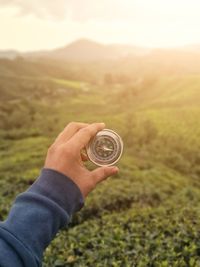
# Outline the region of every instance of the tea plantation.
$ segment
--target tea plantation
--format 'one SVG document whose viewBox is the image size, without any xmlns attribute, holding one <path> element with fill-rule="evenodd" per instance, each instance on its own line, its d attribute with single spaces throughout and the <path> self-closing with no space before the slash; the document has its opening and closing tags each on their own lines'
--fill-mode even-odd
<svg viewBox="0 0 200 267">
<path fill-rule="evenodd" d="M 84 208 L 74 216 L 69 226 L 59 233 L 55 239 L 45 252 L 43 267 L 63 267 L 67 266 L 80 267 L 186 267 L 200 267 L 200 75 L 188 75 L 182 76 L 164 76 L 157 78 L 151 82 L 144 78 L 138 83 L 109 85 L 101 84 L 92 84 L 87 81 L 79 81 L 55 77 L 0 77 L 1 98 L 0 107 L 0 220 L 5 219 L 16 195 L 25 190 L 33 183 L 43 165 L 47 149 L 57 135 L 69 121 L 82 121 L 87 122 L 104 121 L 107 127 L 116 131 L 122 136 L 125 147 L 123 156 L 119 164 L 120 172 L 97 187 L 87 198 Z M 95 168 L 91 164 L 87 163 L 89 168 Z"/>
</svg>

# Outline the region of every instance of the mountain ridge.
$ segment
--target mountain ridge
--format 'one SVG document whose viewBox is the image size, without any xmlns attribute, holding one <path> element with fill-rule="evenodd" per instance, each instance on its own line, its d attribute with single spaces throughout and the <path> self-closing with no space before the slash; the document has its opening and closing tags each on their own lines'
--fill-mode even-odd
<svg viewBox="0 0 200 267">
<path fill-rule="evenodd" d="M 132 45 L 120 44 L 104 44 L 85 38 L 81 38 L 70 43 L 62 47 L 50 50 L 46 50 L 26 52 L 19 52 L 13 49 L 11 55 L 10 50 L 0 50 L 0 58 L 4 58 L 13 59 L 17 57 L 29 58 L 33 59 L 38 58 L 44 58 L 61 60 L 72 61 L 78 61 L 78 62 L 106 60 L 114 59 L 118 59 L 122 57 L 127 56 L 130 54 L 135 55 L 143 55 L 149 52 L 152 49 Z"/>
<path fill-rule="evenodd" d="M 88 39 L 84 38 L 81 38 L 70 43 L 62 47 L 57 48 L 50 50 L 46 50 L 27 52 L 21 52 L 14 50 L 0 50 L 0 58 L 14 59 L 17 57 L 32 59 L 37 59 L 39 58 L 61 60 L 77 62 L 86 62 L 108 60 L 114 60 L 131 56 L 145 56 L 152 53 L 156 51 L 177 51 L 191 53 L 200 53 L 200 44 L 188 45 L 179 47 L 169 48 L 151 48 L 139 46 L 123 44 L 105 44 Z"/>
</svg>

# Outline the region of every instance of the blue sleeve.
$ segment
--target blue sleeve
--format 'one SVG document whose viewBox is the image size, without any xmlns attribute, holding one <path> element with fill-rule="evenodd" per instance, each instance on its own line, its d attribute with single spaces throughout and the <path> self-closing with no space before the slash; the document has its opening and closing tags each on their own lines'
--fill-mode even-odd
<svg viewBox="0 0 200 267">
<path fill-rule="evenodd" d="M 77 185 L 68 177 L 56 171 L 49 169 L 42 169 L 40 176 L 27 191 L 17 196 L 15 201 L 6 220 L 0 223 L 0 267 L 36 267 L 41 266 L 42 258 L 44 250 L 55 236 L 59 229 L 63 228 L 70 220 L 73 213 L 81 209 L 84 204 L 84 201 L 81 193 Z"/>
</svg>

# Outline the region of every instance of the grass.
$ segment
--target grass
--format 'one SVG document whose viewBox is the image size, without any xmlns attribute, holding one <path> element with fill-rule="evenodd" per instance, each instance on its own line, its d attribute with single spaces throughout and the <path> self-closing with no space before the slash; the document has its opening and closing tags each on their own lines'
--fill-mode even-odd
<svg viewBox="0 0 200 267">
<path fill-rule="evenodd" d="M 70 80 L 58 79 L 52 79 L 52 81 L 57 83 L 59 85 L 63 85 L 67 87 L 69 87 L 73 89 L 79 89 L 77 90 L 83 89 L 87 87 L 87 84 L 83 82 Z"/>
</svg>

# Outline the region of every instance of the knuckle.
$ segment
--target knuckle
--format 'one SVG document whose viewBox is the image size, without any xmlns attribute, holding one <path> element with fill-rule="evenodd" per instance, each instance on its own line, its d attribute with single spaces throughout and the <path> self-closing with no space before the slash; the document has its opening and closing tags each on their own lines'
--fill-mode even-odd
<svg viewBox="0 0 200 267">
<path fill-rule="evenodd" d="M 77 123 L 73 121 L 69 123 L 68 126 L 68 127 L 72 127 L 73 128 L 77 126 Z"/>
<path fill-rule="evenodd" d="M 106 177 L 107 175 L 107 170 L 108 169 L 104 168 L 102 170 L 102 177 Z"/>
<path fill-rule="evenodd" d="M 102 168 L 101 173 L 101 180 L 105 179 L 108 175 L 106 168 Z"/>
<path fill-rule="evenodd" d="M 48 148 L 48 153 L 51 154 L 55 152 L 56 150 L 56 148 L 54 144 L 52 145 Z"/>
<path fill-rule="evenodd" d="M 95 130 L 99 129 L 99 123 L 92 123 L 91 125 Z"/>
<path fill-rule="evenodd" d="M 73 156 L 75 154 L 74 151 L 73 147 L 69 144 L 66 144 L 62 146 L 61 149 L 62 153 L 63 153 L 67 156 Z"/>
<path fill-rule="evenodd" d="M 61 147 L 61 151 L 66 155 L 70 154 L 71 152 L 71 150 L 69 146 L 68 145 L 64 145 L 62 146 Z"/>
<path fill-rule="evenodd" d="M 82 131 L 84 133 L 87 135 L 91 135 L 92 133 L 91 129 L 87 127 L 85 128 L 83 128 Z"/>
<path fill-rule="evenodd" d="M 106 168 L 102 168 L 101 171 L 101 179 L 106 179 L 107 178 L 109 173 L 108 174 L 108 169 Z"/>
</svg>

